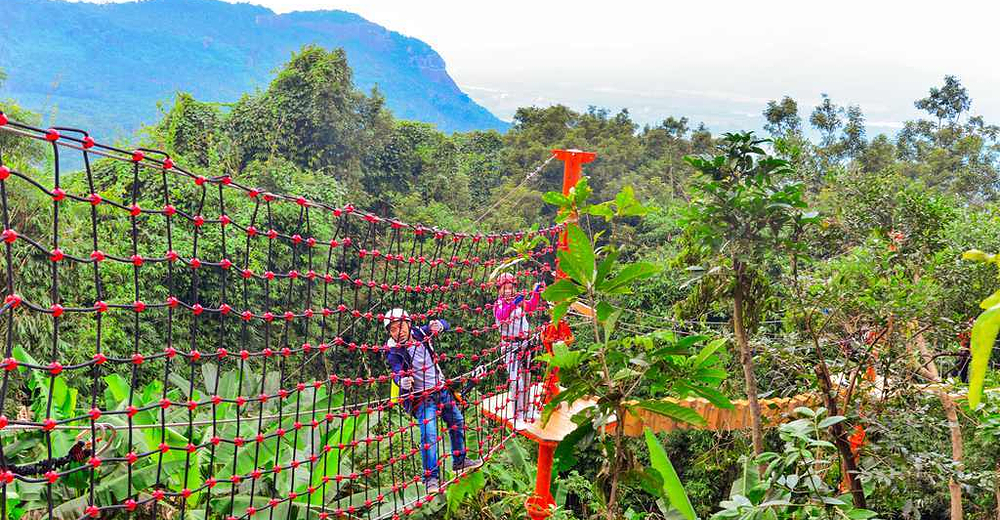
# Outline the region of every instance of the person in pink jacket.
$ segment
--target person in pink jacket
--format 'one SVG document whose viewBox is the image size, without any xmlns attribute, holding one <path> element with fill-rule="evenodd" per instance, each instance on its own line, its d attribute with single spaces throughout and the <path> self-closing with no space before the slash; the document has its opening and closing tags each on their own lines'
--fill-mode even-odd
<svg viewBox="0 0 1000 520">
<path fill-rule="evenodd" d="M 540 307 L 542 284 L 536 284 L 528 295 L 518 294 L 516 277 L 509 273 L 503 273 L 496 280 L 498 296 L 493 308 L 495 319 L 501 333 L 501 351 L 508 370 L 510 399 L 514 404 L 514 428 L 523 429 L 527 423 L 536 417 L 535 411 L 530 409 L 531 401 L 531 385 L 529 339 L 531 332 L 528 316 Z"/>
</svg>

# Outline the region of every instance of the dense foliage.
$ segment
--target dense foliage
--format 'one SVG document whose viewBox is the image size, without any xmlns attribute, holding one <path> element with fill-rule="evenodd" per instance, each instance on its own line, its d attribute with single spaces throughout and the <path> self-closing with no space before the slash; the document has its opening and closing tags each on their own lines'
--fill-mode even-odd
<svg viewBox="0 0 1000 520">
<path fill-rule="evenodd" d="M 808 139 L 797 101 L 786 97 L 762 108 L 770 141 L 746 133 L 719 137 L 681 117 L 640 128 L 625 110 L 615 113 L 596 108 L 580 113 L 562 106 L 520 108 L 509 132 L 479 131 L 446 135 L 426 124 L 394 119 L 380 94 L 356 91 L 344 53 L 309 46 L 294 56 L 266 88 L 224 108 L 181 93 L 160 122 L 143 130 L 144 144 L 168 151 L 191 168 L 281 192 L 306 193 L 330 202 L 350 201 L 402 219 L 461 230 L 523 227 L 550 221 L 573 203 L 582 212 L 571 237 L 583 257 L 569 260 L 571 281 L 548 289 L 550 301 L 587 300 L 597 308 L 596 320 L 569 319 L 580 328 L 577 345 L 562 348 L 549 362 L 566 369 L 573 395 L 602 394 L 608 397 L 569 444 L 560 448 L 554 485 L 559 518 L 672 518 L 683 502 L 649 497 L 664 486 L 663 455 L 669 456 L 697 516 L 725 518 L 944 518 L 957 502 L 968 518 L 995 518 L 999 494 L 997 373 L 986 366 L 983 404 L 972 410 L 964 399 L 971 321 L 997 286 L 995 266 L 961 260 L 966 250 L 1000 251 L 1000 129 L 972 113 L 973 100 L 957 78 L 948 77 L 915 105 L 928 116 L 907 123 L 897 136 L 866 136 L 863 112 L 825 97 L 806 119 L 821 139 Z M 805 409 L 780 429 L 763 429 L 755 450 L 749 432 L 684 431 L 639 439 L 597 436 L 593 427 L 636 406 L 658 407 L 654 399 L 666 395 L 703 395 L 722 406 L 749 391 L 761 399 L 821 391 L 827 398 L 820 409 Z M 533 468 L 527 442 L 510 446 L 498 462 L 433 514 L 504 519 L 517 514 L 532 488 Z M 555 147 L 597 151 L 598 159 L 586 167 L 588 195 L 606 205 L 542 194 L 559 188 L 558 166 L 554 161 L 525 181 Z M 45 176 L 44 154 L 0 136 L 5 161 Z M 123 193 L 129 178 L 118 166 L 100 161 L 94 166 L 101 190 Z M 19 228 L 45 225 L 37 210 L 45 202 L 17 193 Z M 81 327 L 65 351 L 83 356 L 92 340 Z M 631 276 L 630 292 L 616 290 L 612 276 Z M 10 101 L 2 109 L 20 120 L 32 118 Z"/>
</svg>

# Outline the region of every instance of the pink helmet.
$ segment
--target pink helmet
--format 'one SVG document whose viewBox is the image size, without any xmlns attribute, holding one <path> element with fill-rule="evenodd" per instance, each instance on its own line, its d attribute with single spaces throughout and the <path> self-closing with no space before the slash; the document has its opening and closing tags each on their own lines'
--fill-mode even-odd
<svg viewBox="0 0 1000 520">
<path fill-rule="evenodd" d="M 495 282 L 496 286 L 498 289 L 508 284 L 516 284 L 516 279 L 514 275 L 510 273 L 501 273 L 497 278 Z"/>
</svg>

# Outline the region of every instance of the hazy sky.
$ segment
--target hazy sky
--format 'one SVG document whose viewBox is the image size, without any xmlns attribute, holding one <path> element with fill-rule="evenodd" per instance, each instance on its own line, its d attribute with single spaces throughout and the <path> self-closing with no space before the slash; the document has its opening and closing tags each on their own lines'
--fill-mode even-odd
<svg viewBox="0 0 1000 520">
<path fill-rule="evenodd" d="M 1000 71 L 996 31 L 1000 6 L 994 2 L 845 0 L 834 2 L 768 0 L 764 2 L 701 0 L 668 1 L 508 0 L 501 2 L 453 0 L 253 0 L 276 11 L 335 9 L 350 10 L 386 27 L 426 41 L 442 55 L 457 83 L 473 98 L 506 120 L 517 106 L 562 103 L 581 109 L 594 104 L 614 110 L 626 107 L 641 122 L 656 122 L 669 115 L 684 116 L 718 130 L 760 127 L 763 104 L 787 94 L 798 100 L 804 120 L 825 91 L 839 104 L 860 104 L 867 118 L 870 132 L 893 132 L 903 120 L 917 116 L 912 104 L 947 74 L 958 75 L 973 96 L 973 111 L 1000 122 Z"/>
</svg>

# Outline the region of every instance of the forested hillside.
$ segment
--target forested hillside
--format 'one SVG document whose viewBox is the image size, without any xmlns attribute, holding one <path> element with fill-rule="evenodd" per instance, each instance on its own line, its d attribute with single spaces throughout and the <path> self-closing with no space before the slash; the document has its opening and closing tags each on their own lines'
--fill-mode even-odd
<svg viewBox="0 0 1000 520">
<path fill-rule="evenodd" d="M 750 431 L 682 430 L 658 436 L 691 502 L 690 513 L 671 484 L 654 442 L 599 433 L 602 417 L 586 417 L 587 428 L 558 447 L 556 469 L 557 519 L 663 518 L 862 519 L 996 518 L 1000 507 L 1000 376 L 982 360 L 986 389 L 980 406 L 968 407 L 971 324 L 986 307 L 993 335 L 979 329 L 971 336 L 980 361 L 990 354 L 997 327 L 997 257 L 965 251 L 1000 252 L 1000 127 L 976 115 L 974 99 L 957 77 L 947 76 L 913 104 L 925 114 L 894 135 L 865 135 L 864 114 L 848 100 L 825 98 L 813 108 L 777 93 L 761 110 L 769 135 L 718 134 L 678 114 L 654 126 L 638 126 L 626 110 L 578 112 L 562 106 L 520 108 L 508 131 L 488 130 L 450 133 L 391 111 L 394 88 L 423 96 L 408 83 L 383 88 L 389 101 L 358 88 L 352 53 L 309 46 L 300 50 L 257 92 L 229 82 L 234 104 L 221 108 L 208 93 L 179 94 L 162 117 L 128 143 L 168 151 L 176 163 L 205 176 L 226 175 L 244 185 L 336 204 L 350 203 L 404 221 L 468 232 L 548 226 L 562 207 L 581 210 L 580 227 L 594 269 L 570 273 L 578 287 L 553 297 L 601 300 L 594 321 L 570 314 L 579 342 L 546 363 L 560 367 L 564 384 L 581 394 L 599 392 L 622 417 L 631 401 L 708 395 L 716 406 L 816 393 L 815 407 L 798 410 L 783 427 L 760 428 L 760 409 Z M 427 518 L 517 518 L 533 488 L 532 444 L 521 440 L 483 470 L 485 477 L 423 511 Z M 50 186 L 52 181 L 47 148 L 0 134 L 3 162 Z M 597 152 L 572 200 L 555 194 L 562 179 L 558 160 L 525 180 L 558 147 Z M 92 165 L 97 191 L 110 200 L 127 200 L 133 188 L 132 164 L 98 159 Z M 50 229 L 49 198 L 5 191 L 16 207 L 18 234 L 41 236 Z M 630 283 L 600 285 L 591 280 L 622 262 L 639 262 Z M 63 332 L 64 349 L 86 360 L 93 338 L 84 328 Z M 26 343 L 45 344 L 52 328 L 47 316 L 19 325 Z M 128 265 L 108 284 L 109 300 L 131 302 Z M 11 120 L 40 121 L 17 99 L 3 101 L 2 110 Z M 102 330 L 109 338 L 128 337 L 132 322 L 107 317 Z M 85 176 L 65 172 L 67 192 L 88 193 Z M 47 301 L 44 269 L 21 274 L 40 280 L 30 299 Z M 128 250 L 125 231 L 105 238 L 108 249 Z M 66 227 L 63 243 L 83 240 L 88 229 Z M 128 357 L 129 346 L 108 341 L 108 356 Z M 143 246 L 161 249 L 163 236 L 141 235 Z M 67 279 L 63 291 L 87 292 L 86 282 Z M 44 499 L 18 501 L 19 507 L 44 510 Z M 661 408 L 665 415 L 697 423 L 689 414 Z M 194 186 L 173 193 L 178 200 L 195 198 Z M 84 126 L 94 121 L 58 118 L 63 125 Z M 692 345 L 711 339 L 723 340 L 699 352 Z M 94 91 L 103 104 L 124 99 Z M 819 131 L 820 140 L 806 138 L 807 125 Z M 156 278 L 148 291 L 168 294 Z M 143 330 L 153 344 L 163 331 Z M 33 394 L 22 390 L 16 397 L 28 404 Z M 36 252 L 23 262 L 47 262 Z M 8 418 L 19 413 L 9 398 Z M 155 0 L 148 7 L 182 0 Z"/>
<path fill-rule="evenodd" d="M 235 4 L 216 0 L 147 0 L 136 2 L 99 4 L 53 0 L 5 0 L 0 28 L 5 37 L 0 49 L 0 65 L 10 76 L 1 94 L 18 98 L 23 104 L 57 120 L 70 119 L 109 137 L 124 137 L 158 118 L 157 103 L 170 101 L 178 91 L 189 92 L 204 102 L 232 103 L 244 94 L 266 86 L 272 74 L 292 53 L 307 43 L 330 48 L 342 48 L 353 65 L 353 82 L 365 92 L 377 87 L 397 117 L 431 123 L 446 132 L 479 129 L 503 129 L 507 126 L 467 96 L 452 80 L 441 57 L 426 43 L 389 30 L 349 12 L 338 11 L 310 11 L 278 15 L 268 9 L 244 3 Z"/>
</svg>

